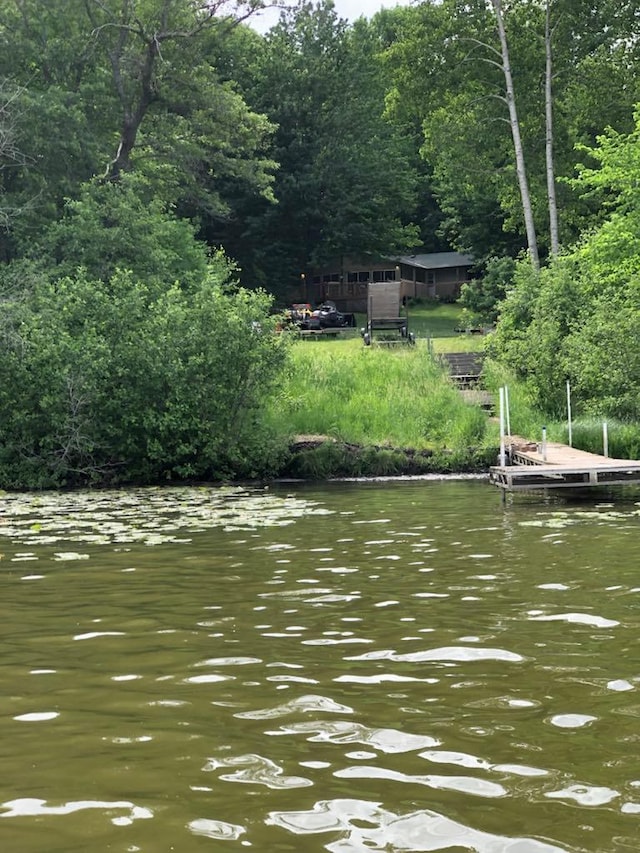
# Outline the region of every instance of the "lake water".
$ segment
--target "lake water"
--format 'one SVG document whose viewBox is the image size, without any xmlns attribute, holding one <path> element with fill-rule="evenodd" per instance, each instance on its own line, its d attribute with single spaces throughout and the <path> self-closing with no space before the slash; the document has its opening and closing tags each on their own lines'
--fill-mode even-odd
<svg viewBox="0 0 640 853">
<path fill-rule="evenodd" d="M 175 488 L 68 494 L 4 495 L 0 498 L 0 603 L 2 643 L 0 738 L 0 850 L 7 853 L 230 851 L 246 848 L 271 852 L 472 851 L 479 853 L 611 853 L 640 850 L 640 506 L 631 497 L 610 503 L 594 495 L 582 502 L 519 496 L 502 504 L 499 493 L 482 480 L 282 485 L 264 489 Z"/>
</svg>

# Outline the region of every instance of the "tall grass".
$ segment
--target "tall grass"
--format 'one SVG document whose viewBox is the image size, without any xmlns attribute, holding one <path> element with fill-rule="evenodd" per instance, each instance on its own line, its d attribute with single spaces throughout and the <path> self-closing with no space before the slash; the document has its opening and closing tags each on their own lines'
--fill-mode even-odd
<svg viewBox="0 0 640 853">
<path fill-rule="evenodd" d="M 549 421 L 543 412 L 534 405 L 532 396 L 524 383 L 517 381 L 511 372 L 501 364 L 492 360 L 487 360 L 484 364 L 483 375 L 485 387 L 492 392 L 496 401 L 496 416 L 498 412 L 499 387 L 506 387 L 508 392 L 509 415 L 511 434 L 532 440 L 540 440 L 543 426 L 547 428 L 547 436 L 550 441 L 563 441 L 563 435 L 562 424 Z"/>
<path fill-rule="evenodd" d="M 468 405 L 430 353 L 425 340 L 419 339 L 416 346 L 364 346 L 359 336 L 350 339 L 299 341 L 292 345 L 289 369 L 279 392 L 272 401 L 268 418 L 279 435 L 326 435 L 348 444 L 462 452 L 472 448 L 496 448 L 499 438 L 497 410 L 491 419 L 478 406 Z M 497 403 L 499 387 L 507 386 L 511 434 L 535 441 L 541 441 L 542 427 L 546 427 L 548 440 L 568 443 L 568 421 L 553 420 L 536 406 L 525 384 L 516 380 L 511 372 L 495 361 L 485 362 L 484 381 Z M 640 459 L 640 424 L 608 419 L 608 454 L 614 458 Z M 574 419 L 572 429 L 573 447 L 597 453 L 603 453 L 602 418 L 580 416 Z M 436 353 L 467 349 L 456 342 L 468 338 L 482 345 L 481 336 L 458 336 L 454 338 L 433 338 L 432 350 Z M 385 460 L 390 469 L 398 464 L 396 458 Z M 441 308 L 454 314 L 455 305 Z M 333 448 L 326 453 L 344 452 Z"/>
<path fill-rule="evenodd" d="M 494 361 L 487 361 L 484 370 L 485 387 L 493 391 L 497 400 L 500 386 L 506 386 L 508 390 L 511 433 L 535 441 L 541 440 L 543 426 L 546 427 L 548 440 L 569 444 L 569 429 L 568 420 L 549 420 L 547 415 L 533 405 L 531 396 L 525 384 L 516 380 L 508 370 Z M 603 420 L 607 422 L 608 453 L 610 457 L 625 459 L 640 459 L 640 424 L 615 419 L 584 415 L 572 418 L 572 444 L 575 448 L 602 455 L 604 451 Z"/>
<path fill-rule="evenodd" d="M 483 445 L 487 436 L 487 417 L 479 407 L 467 405 L 440 367 L 431 357 L 423 340 L 415 346 L 364 346 L 360 340 L 348 341 L 297 342 L 292 347 L 290 368 L 280 393 L 273 403 L 269 417 L 278 432 L 286 435 L 315 434 L 328 435 L 343 442 L 364 445 L 382 445 L 420 449 L 458 449 Z"/>
<path fill-rule="evenodd" d="M 611 419 L 591 417 L 580 417 L 572 422 L 572 443 L 574 447 L 602 455 L 604 451 L 604 440 L 603 421 L 606 420 L 608 453 L 609 457 L 635 460 L 640 459 L 640 424 Z M 562 441 L 568 444 L 568 424 L 562 424 Z"/>
</svg>

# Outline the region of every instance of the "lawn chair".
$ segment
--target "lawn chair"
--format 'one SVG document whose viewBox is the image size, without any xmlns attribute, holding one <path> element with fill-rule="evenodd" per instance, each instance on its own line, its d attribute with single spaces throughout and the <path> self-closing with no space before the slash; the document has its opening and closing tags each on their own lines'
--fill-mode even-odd
<svg viewBox="0 0 640 853">
<path fill-rule="evenodd" d="M 362 333 L 364 345 L 369 347 L 374 339 L 374 331 L 382 334 L 380 343 L 400 343 L 415 344 L 415 335 L 409 331 L 407 308 L 402 306 L 399 281 L 388 281 L 390 282 L 369 283 L 368 288 L 367 311 L 367 321 Z"/>
</svg>

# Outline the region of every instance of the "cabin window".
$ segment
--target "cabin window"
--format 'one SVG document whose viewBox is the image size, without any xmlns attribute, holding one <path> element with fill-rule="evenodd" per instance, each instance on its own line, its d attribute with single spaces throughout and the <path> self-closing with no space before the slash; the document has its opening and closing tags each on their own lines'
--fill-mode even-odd
<svg viewBox="0 0 640 853">
<path fill-rule="evenodd" d="M 370 275 L 369 271 L 360 271 L 358 274 L 358 281 L 361 282 L 367 282 L 369 281 Z"/>
</svg>

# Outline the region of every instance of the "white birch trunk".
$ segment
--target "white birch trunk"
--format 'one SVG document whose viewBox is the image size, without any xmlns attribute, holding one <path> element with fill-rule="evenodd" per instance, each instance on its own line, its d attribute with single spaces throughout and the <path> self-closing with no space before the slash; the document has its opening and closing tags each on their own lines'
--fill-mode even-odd
<svg viewBox="0 0 640 853">
<path fill-rule="evenodd" d="M 515 99 L 515 95 L 511 71 L 508 47 L 504 25 L 501 0 L 491 0 L 496 16 L 502 56 L 502 66 L 505 79 L 506 95 L 516 163 L 516 167 L 525 224 L 528 247 L 531 260 L 534 269 L 539 270 L 539 257 L 531 201 L 525 167 L 523 150 Z"/>
<path fill-rule="evenodd" d="M 559 233 L 554 164 L 553 137 L 552 69 L 552 56 L 550 14 L 550 0 L 546 0 L 545 35 L 545 49 L 546 57 L 545 80 L 545 139 L 546 169 L 550 233 L 550 240 L 551 256 L 556 258 L 559 253 Z"/>
</svg>

